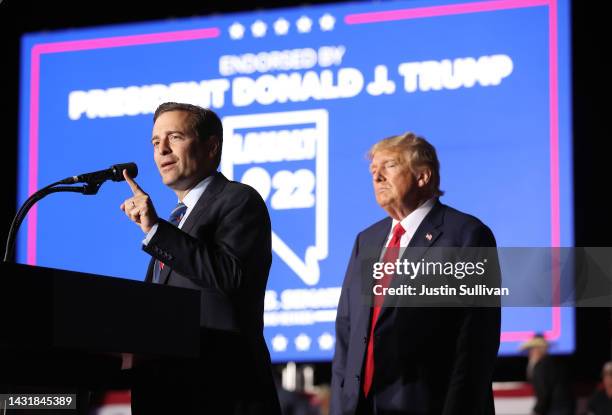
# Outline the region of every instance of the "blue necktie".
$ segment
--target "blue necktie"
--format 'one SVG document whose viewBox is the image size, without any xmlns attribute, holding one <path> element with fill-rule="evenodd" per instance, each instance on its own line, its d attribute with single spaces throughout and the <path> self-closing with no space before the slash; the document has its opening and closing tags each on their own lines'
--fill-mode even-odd
<svg viewBox="0 0 612 415">
<path fill-rule="evenodd" d="M 176 206 L 171 213 L 168 222 L 178 227 L 179 224 L 185 214 L 186 210 L 187 210 L 187 206 L 180 201 Z M 163 262 L 156 259 L 155 261 L 154 268 L 153 283 L 160 283 L 160 273 L 164 266 Z"/>
</svg>

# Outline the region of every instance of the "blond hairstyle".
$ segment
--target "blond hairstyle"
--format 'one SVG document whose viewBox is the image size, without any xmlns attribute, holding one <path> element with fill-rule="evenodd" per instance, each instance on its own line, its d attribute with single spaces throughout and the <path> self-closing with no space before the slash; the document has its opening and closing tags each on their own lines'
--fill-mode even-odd
<svg viewBox="0 0 612 415">
<path fill-rule="evenodd" d="M 428 186 L 433 196 L 440 197 L 445 193 L 439 188 L 440 184 L 440 167 L 435 148 L 424 138 L 416 135 L 411 132 L 407 132 L 401 135 L 393 136 L 381 140 L 373 145 L 368 152 L 367 157 L 371 161 L 376 153 L 382 151 L 390 151 L 400 154 L 404 162 L 407 162 L 409 169 L 415 174 L 419 173 L 425 168 L 429 168 L 431 175 Z"/>
</svg>

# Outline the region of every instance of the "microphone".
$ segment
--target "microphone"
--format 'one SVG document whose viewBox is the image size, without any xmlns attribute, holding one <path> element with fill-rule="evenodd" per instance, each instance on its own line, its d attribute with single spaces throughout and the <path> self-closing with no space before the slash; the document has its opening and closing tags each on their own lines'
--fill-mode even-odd
<svg viewBox="0 0 612 415">
<path fill-rule="evenodd" d="M 107 180 L 117 181 L 125 181 L 122 171 L 127 170 L 128 174 L 131 178 L 135 178 L 138 174 L 138 169 L 135 163 L 131 162 L 131 163 L 116 164 L 107 169 L 79 175 L 66 178 L 59 183 L 64 184 L 84 183 L 93 184 L 100 184 Z"/>
</svg>

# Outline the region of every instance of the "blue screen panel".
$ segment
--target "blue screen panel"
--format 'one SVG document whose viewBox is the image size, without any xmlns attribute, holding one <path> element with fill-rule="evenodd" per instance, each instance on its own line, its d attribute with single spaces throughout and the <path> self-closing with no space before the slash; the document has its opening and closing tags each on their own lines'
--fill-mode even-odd
<svg viewBox="0 0 612 415">
<path fill-rule="evenodd" d="M 211 107 L 223 117 L 225 136 L 221 171 L 228 177 L 251 184 L 265 199 L 272 218 L 274 258 L 266 297 L 265 336 L 275 361 L 329 360 L 333 354 L 335 308 L 355 234 L 385 216 L 373 197 L 366 152 L 379 139 L 411 130 L 424 136 L 436 146 L 441 163 L 443 202 L 479 217 L 493 229 L 500 247 L 573 246 L 573 229 L 569 43 L 569 3 L 555 0 L 518 0 L 514 1 L 423 1 L 341 4 L 25 35 L 22 42 L 19 183 L 19 203 L 36 189 L 67 176 L 104 168 L 116 163 L 134 161 L 139 167 L 138 184 L 150 194 L 159 213 L 172 210 L 176 196 L 162 185 L 153 160 L 150 139 L 153 111 L 160 102 L 175 100 Z M 143 233 L 125 218 L 118 205 L 131 194 L 125 183 L 106 183 L 96 197 L 65 194 L 49 196 L 32 211 L 18 235 L 18 262 L 142 280 L 150 257 L 139 249 Z M 517 354 L 518 344 L 537 332 L 546 333 L 557 353 L 568 353 L 574 350 L 574 316 L 572 308 L 508 308 L 503 311 L 502 355 Z"/>
</svg>

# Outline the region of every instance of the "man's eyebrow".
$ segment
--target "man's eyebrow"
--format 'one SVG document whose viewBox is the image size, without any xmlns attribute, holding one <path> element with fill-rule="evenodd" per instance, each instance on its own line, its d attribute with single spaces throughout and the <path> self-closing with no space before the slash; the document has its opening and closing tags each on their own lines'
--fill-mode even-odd
<svg viewBox="0 0 612 415">
<path fill-rule="evenodd" d="M 170 130 L 165 132 L 165 136 L 167 136 L 173 134 L 179 134 L 183 135 L 186 134 L 182 131 L 178 130 Z M 151 140 L 152 141 L 153 141 L 160 138 L 156 135 L 154 135 Z"/>
<path fill-rule="evenodd" d="M 398 161 L 398 157 L 390 156 L 379 160 L 378 164 L 382 164 L 393 161 Z M 376 164 L 373 160 L 370 164 L 370 166 Z"/>
</svg>

